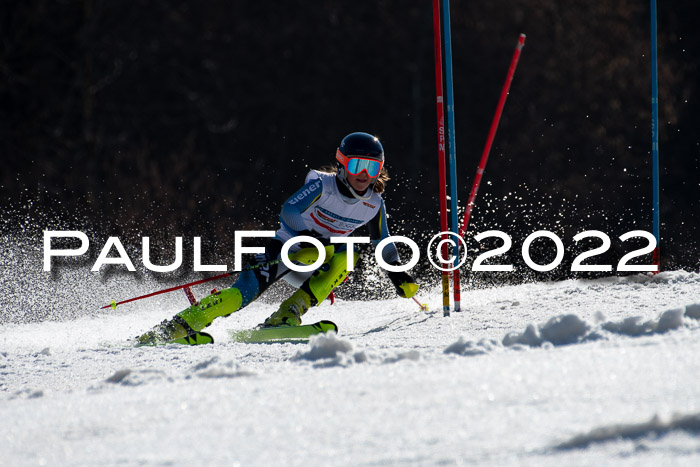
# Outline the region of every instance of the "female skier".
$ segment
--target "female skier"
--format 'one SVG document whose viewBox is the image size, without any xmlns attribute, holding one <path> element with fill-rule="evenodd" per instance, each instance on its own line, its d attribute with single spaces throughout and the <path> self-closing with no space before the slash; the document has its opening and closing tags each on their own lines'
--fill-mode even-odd
<svg viewBox="0 0 700 467">
<path fill-rule="evenodd" d="M 303 273 L 291 270 L 278 261 L 283 244 L 291 238 L 302 235 L 312 236 L 327 244 L 332 236 L 350 236 L 359 226 L 368 225 L 371 240 L 375 246 L 383 239 L 389 237 L 384 202 L 381 195 L 389 178 L 384 163 L 384 149 L 378 138 L 366 133 L 356 132 L 345 136 L 336 152 L 337 169 L 328 171 L 313 170 L 307 175 L 305 185 L 287 200 L 281 209 L 279 230 L 265 248 L 265 254 L 255 255 L 254 268 L 244 271 L 230 288 L 212 294 L 136 339 L 141 345 L 172 342 L 197 343 L 188 338 L 210 325 L 215 318 L 229 315 L 251 303 L 280 278 L 299 288 L 260 326 L 297 326 L 301 324 L 301 317 L 310 307 L 322 303 L 347 276 L 348 252 L 343 243 L 326 246 L 326 259 L 323 265 L 313 272 Z M 387 272 L 400 297 L 411 298 L 420 287 L 407 272 Z M 383 249 L 383 259 L 390 265 L 400 264 L 395 244 L 391 243 Z M 315 254 L 308 263 L 315 262 L 318 252 L 314 249 L 303 249 L 298 244 L 289 251 L 297 253 L 297 260 L 311 250 Z M 354 265 L 358 261 L 359 255 L 355 252 L 352 259 Z"/>
</svg>

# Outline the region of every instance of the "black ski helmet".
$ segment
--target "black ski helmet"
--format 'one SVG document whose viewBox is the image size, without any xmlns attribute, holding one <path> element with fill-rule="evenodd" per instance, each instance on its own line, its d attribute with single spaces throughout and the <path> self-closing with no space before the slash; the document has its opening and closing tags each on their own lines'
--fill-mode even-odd
<svg viewBox="0 0 700 467">
<path fill-rule="evenodd" d="M 354 132 L 344 137 L 337 150 L 341 154 L 346 157 L 356 156 L 369 159 L 373 159 L 384 162 L 384 150 L 382 144 L 376 136 L 363 132 Z M 373 181 L 363 195 L 357 193 L 350 184 L 347 179 L 347 172 L 342 163 L 337 163 L 338 170 L 337 179 L 348 188 L 355 198 L 360 199 L 369 199 L 372 193 L 378 177 Z"/>
</svg>

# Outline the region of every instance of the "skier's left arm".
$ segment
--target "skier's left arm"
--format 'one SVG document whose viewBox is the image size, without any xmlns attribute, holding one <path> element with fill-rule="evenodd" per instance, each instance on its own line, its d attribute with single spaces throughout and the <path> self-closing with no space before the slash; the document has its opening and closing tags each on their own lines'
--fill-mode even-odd
<svg viewBox="0 0 700 467">
<path fill-rule="evenodd" d="M 405 298 L 412 298 L 420 287 L 408 272 L 397 272 L 387 271 L 387 274 L 396 289 L 398 295 Z M 387 222 L 385 205 L 382 199 L 380 207 L 376 215 L 368 224 L 369 231 L 373 246 L 376 247 L 379 242 L 390 236 Z M 400 260 L 398 251 L 394 243 L 392 242 L 385 246 L 382 252 L 382 258 L 387 264 L 394 265 L 400 265 Z"/>
</svg>

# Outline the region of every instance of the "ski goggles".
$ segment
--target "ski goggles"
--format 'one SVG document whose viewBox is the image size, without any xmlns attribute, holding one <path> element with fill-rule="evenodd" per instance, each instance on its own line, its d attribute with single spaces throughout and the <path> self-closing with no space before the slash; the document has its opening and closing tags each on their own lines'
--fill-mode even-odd
<svg viewBox="0 0 700 467">
<path fill-rule="evenodd" d="M 335 157 L 346 169 L 351 175 L 358 175 L 364 171 L 371 178 L 376 178 L 380 173 L 384 162 L 373 159 L 369 159 L 358 156 L 344 156 L 338 149 Z"/>
</svg>

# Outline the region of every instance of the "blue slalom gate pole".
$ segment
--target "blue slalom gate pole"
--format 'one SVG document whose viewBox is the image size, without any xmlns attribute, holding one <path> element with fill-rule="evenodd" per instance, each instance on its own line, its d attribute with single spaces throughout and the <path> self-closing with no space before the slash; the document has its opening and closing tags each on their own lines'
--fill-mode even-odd
<svg viewBox="0 0 700 467">
<path fill-rule="evenodd" d="M 455 235 L 459 235 L 458 205 L 457 188 L 456 159 L 454 110 L 454 98 L 453 85 L 450 14 L 449 0 L 443 0 L 443 16 L 445 68 L 445 88 L 448 139 L 449 161 L 450 195 L 451 230 Z M 457 312 L 461 310 L 460 305 L 460 275 L 457 266 L 459 263 L 459 241 L 452 249 L 454 256 L 453 286 L 454 294 L 454 310 Z M 448 310 L 445 315 L 449 314 Z"/>
<path fill-rule="evenodd" d="M 652 165 L 653 175 L 652 179 L 653 187 L 653 234 L 656 240 L 657 245 L 653 253 L 653 264 L 660 267 L 660 213 L 659 190 L 659 131 L 658 108 L 657 46 L 657 13 L 656 0 L 651 0 L 651 82 L 652 86 L 651 95 L 652 119 Z"/>
</svg>

